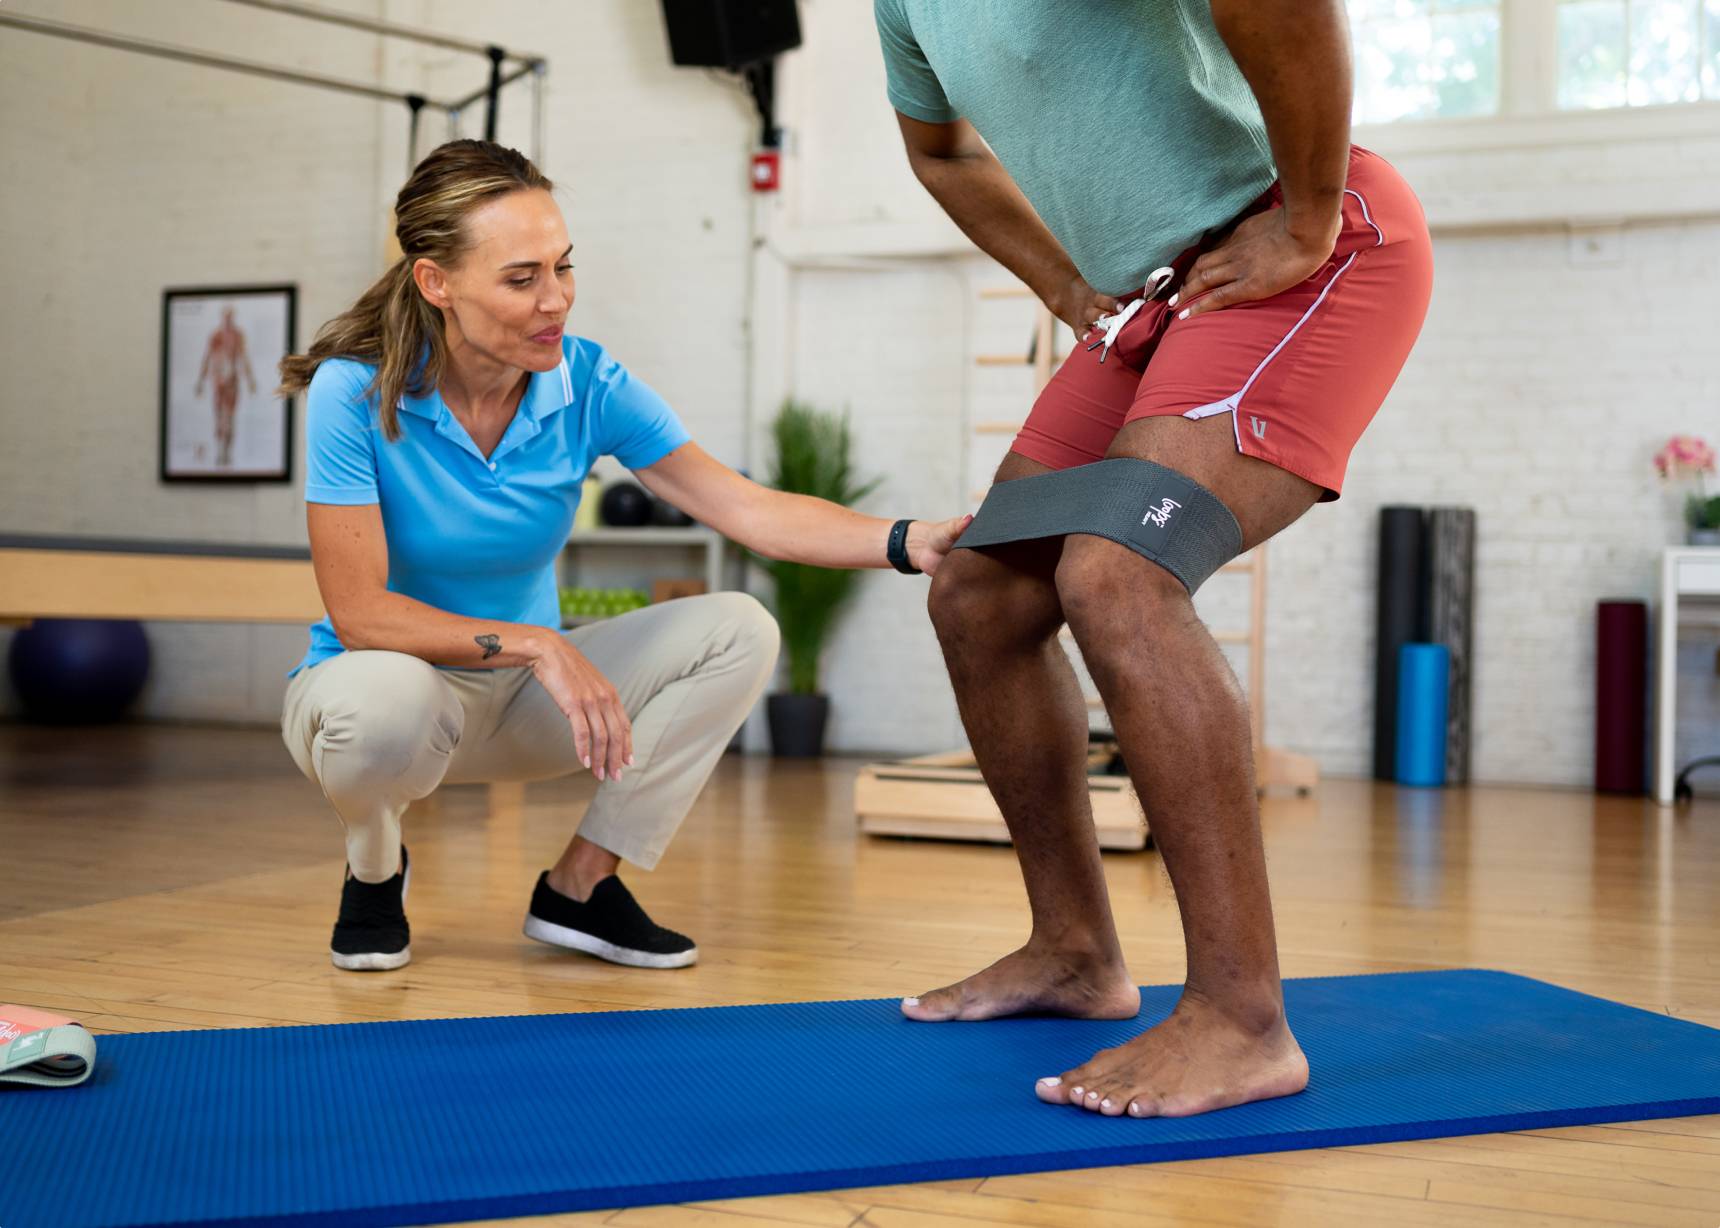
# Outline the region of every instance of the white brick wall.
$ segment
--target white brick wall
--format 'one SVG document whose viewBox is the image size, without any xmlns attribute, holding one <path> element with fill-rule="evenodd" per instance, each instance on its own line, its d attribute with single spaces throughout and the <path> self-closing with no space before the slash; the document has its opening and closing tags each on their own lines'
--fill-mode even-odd
<svg viewBox="0 0 1720 1228">
<path fill-rule="evenodd" d="M 796 394 L 828 410 L 850 409 L 856 440 L 855 461 L 865 475 L 885 475 L 884 483 L 861 509 L 884 517 L 940 517 L 956 514 L 963 477 L 964 426 L 961 411 L 968 356 L 960 325 L 967 307 L 968 286 L 950 267 L 930 266 L 878 273 L 808 271 L 798 277 L 795 333 L 799 341 L 790 378 Z M 881 570 L 864 576 L 854 606 L 840 623 L 825 656 L 823 684 L 833 698 L 829 740 L 833 748 L 914 750 L 960 744 L 960 728 L 939 652 L 924 609 L 928 581 Z"/>
<path fill-rule="evenodd" d="M 376 201 L 381 107 L 364 100 L 5 29 L 0 33 L 0 233 L 5 233 L 5 282 L 0 301 L 0 419 L 8 443 L 0 463 L 0 527 L 13 532 L 303 543 L 303 506 L 296 486 L 168 486 L 157 481 L 161 291 L 167 286 L 297 282 L 300 340 L 362 289 L 378 266 L 383 225 Z M 375 79 L 378 42 L 215 2 L 144 6 L 115 0 L 57 3 L 37 0 L 8 8 L 76 24 L 359 79 Z M 275 720 L 285 671 L 303 651 L 304 629 L 180 625 L 151 626 L 156 666 L 144 707 L 151 715 Z M 302 429 L 293 471 L 302 476 Z"/>
<path fill-rule="evenodd" d="M 1272 549 L 1268 731 L 1276 743 L 1318 755 L 1328 770 L 1364 771 L 1370 755 L 1374 513 L 1381 502 L 1468 502 L 1481 514 L 1475 768 L 1481 778 L 1583 783 L 1590 777 L 1593 600 L 1652 592 L 1656 549 L 1676 536 L 1676 506 L 1652 483 L 1647 457 L 1674 430 L 1720 435 L 1720 380 L 1711 357 L 1720 316 L 1720 220 L 1632 221 L 1627 208 L 1656 159 L 1626 145 L 1597 160 L 1523 147 L 1488 154 L 1501 186 L 1478 193 L 1460 155 L 1423 151 L 1402 163 L 1440 221 L 1436 296 L 1421 346 L 1355 459 L 1345 499 L 1292 528 Z M 0 524 L 5 530 L 303 542 L 297 489 L 163 487 L 155 481 L 159 293 L 168 284 L 287 280 L 299 283 L 302 341 L 379 271 L 387 205 L 402 176 L 404 119 L 394 108 L 6 31 L 0 44 L 0 222 L 9 238 L 0 320 L 0 422 L 11 445 L 0 458 Z M 979 304 L 971 291 L 1000 277 L 973 254 L 788 273 L 782 354 L 749 365 L 752 203 L 744 178 L 755 120 L 734 84 L 669 65 L 658 6 L 641 0 L 471 6 L 448 0 L 349 0 L 352 8 L 542 52 L 551 59 L 547 170 L 562 186 L 579 269 L 575 328 L 599 338 L 671 399 L 709 450 L 733 464 L 755 459 L 761 418 L 783 390 L 854 413 L 861 464 L 890 476 L 870 510 L 923 516 L 956 511 L 1003 446 L 970 441 L 969 418 L 1021 416 L 1026 373 L 974 370 L 971 354 L 1023 344 L 1022 304 Z M 905 170 L 865 4 L 802 0 L 807 46 L 784 62 L 781 118 L 793 131 L 783 200 L 765 210 L 767 250 L 791 251 L 800 236 L 896 227 L 938 235 L 937 211 Z M 956 745 L 960 728 L 923 611 L 924 581 L 869 575 L 825 660 L 837 749 L 915 751 Z M 114 0 L 13 0 L 16 10 L 439 92 L 476 88 L 483 65 L 203 0 L 143 7 Z M 273 721 L 284 672 L 304 643 L 300 629 L 156 627 L 158 670 L 145 709 L 156 715 Z M 1581 197 L 1620 207 L 1623 245 L 1617 264 L 1577 264 L 1559 223 L 1527 221 L 1559 194 L 1574 166 L 1587 178 Z M 1683 758 L 1720 741 L 1712 639 L 1693 634 L 1685 650 Z M 502 137 L 528 143 L 526 91 L 511 87 Z M 1240 604 L 1216 586 L 1202 601 L 1213 622 L 1229 625 Z M 1687 172 L 1711 147 L 1695 133 L 1683 162 Z M 1685 173 L 1684 196 L 1701 205 L 1702 180 Z"/>
<path fill-rule="evenodd" d="M 1276 696 L 1294 696 L 1294 713 L 1275 708 L 1269 726 L 1287 743 L 1317 754 L 1334 770 L 1361 770 L 1367 762 L 1370 683 L 1374 509 L 1385 502 L 1468 504 L 1479 514 L 1474 771 L 1482 779 L 1581 784 L 1592 779 L 1593 609 L 1602 596 L 1648 597 L 1655 591 L 1658 550 L 1678 535 L 1676 501 L 1656 484 L 1648 459 L 1670 433 L 1720 431 L 1720 378 L 1710 358 L 1720 314 L 1720 224 L 1710 221 L 1627 227 L 1618 264 L 1572 266 L 1570 239 L 1560 231 L 1436 239 L 1436 290 L 1425 333 L 1382 414 L 1355 455 L 1345 497 L 1287 533 L 1273 555 L 1271 688 Z M 1688 662 L 1680 759 L 1719 743 L 1711 649 L 1705 670 Z"/>
</svg>

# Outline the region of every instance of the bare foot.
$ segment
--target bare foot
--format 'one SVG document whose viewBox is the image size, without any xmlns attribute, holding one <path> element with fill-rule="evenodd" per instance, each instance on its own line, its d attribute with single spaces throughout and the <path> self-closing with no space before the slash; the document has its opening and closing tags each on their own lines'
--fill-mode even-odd
<svg viewBox="0 0 1720 1228">
<path fill-rule="evenodd" d="M 1248 1027 L 1187 991 L 1169 1018 L 1120 1047 L 1099 1052 L 1091 1061 L 1057 1078 L 1041 1079 L 1035 1090 L 1041 1101 L 1071 1105 L 1110 1116 L 1179 1117 L 1301 1092 L 1308 1082 L 1308 1064 L 1280 1012 L 1262 1027 Z"/>
<path fill-rule="evenodd" d="M 1108 959 L 1090 954 L 1039 949 L 1031 943 L 963 981 L 918 997 L 903 999 L 902 1010 L 908 1018 L 922 1022 L 977 1021 L 1028 1013 L 1111 1020 L 1135 1018 L 1140 1008 L 1139 993 L 1120 958 Z"/>
</svg>

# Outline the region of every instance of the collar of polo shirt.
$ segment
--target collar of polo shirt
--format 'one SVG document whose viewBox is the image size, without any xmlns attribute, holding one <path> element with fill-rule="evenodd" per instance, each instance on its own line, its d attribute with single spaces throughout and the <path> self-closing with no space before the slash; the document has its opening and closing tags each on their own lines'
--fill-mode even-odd
<svg viewBox="0 0 1720 1228">
<path fill-rule="evenodd" d="M 520 407 L 531 420 L 538 422 L 570 405 L 574 399 L 571 374 L 565 354 L 556 369 L 532 374 Z M 433 390 L 425 397 L 403 396 L 399 404 L 400 411 L 436 422 L 452 417 L 438 391 Z"/>
</svg>

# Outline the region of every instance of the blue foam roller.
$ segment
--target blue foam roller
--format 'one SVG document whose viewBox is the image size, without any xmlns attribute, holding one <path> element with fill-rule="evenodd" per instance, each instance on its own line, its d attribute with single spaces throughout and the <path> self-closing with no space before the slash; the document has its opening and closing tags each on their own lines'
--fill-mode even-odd
<svg viewBox="0 0 1720 1228">
<path fill-rule="evenodd" d="M 1445 783 L 1447 725 L 1447 702 L 1450 668 L 1450 650 L 1442 644 L 1407 643 L 1400 650 L 1396 766 L 1396 780 L 1403 785 L 1441 788 Z"/>
</svg>

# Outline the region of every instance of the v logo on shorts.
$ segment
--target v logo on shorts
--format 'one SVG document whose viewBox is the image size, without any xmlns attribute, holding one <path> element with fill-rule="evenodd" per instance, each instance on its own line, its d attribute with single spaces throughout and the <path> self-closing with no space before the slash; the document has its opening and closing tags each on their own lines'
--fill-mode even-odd
<svg viewBox="0 0 1720 1228">
<path fill-rule="evenodd" d="M 1251 416 L 1250 418 L 1253 435 L 1258 439 L 1264 439 L 1266 433 L 1267 425 L 1266 421 L 1256 416 Z"/>
</svg>

